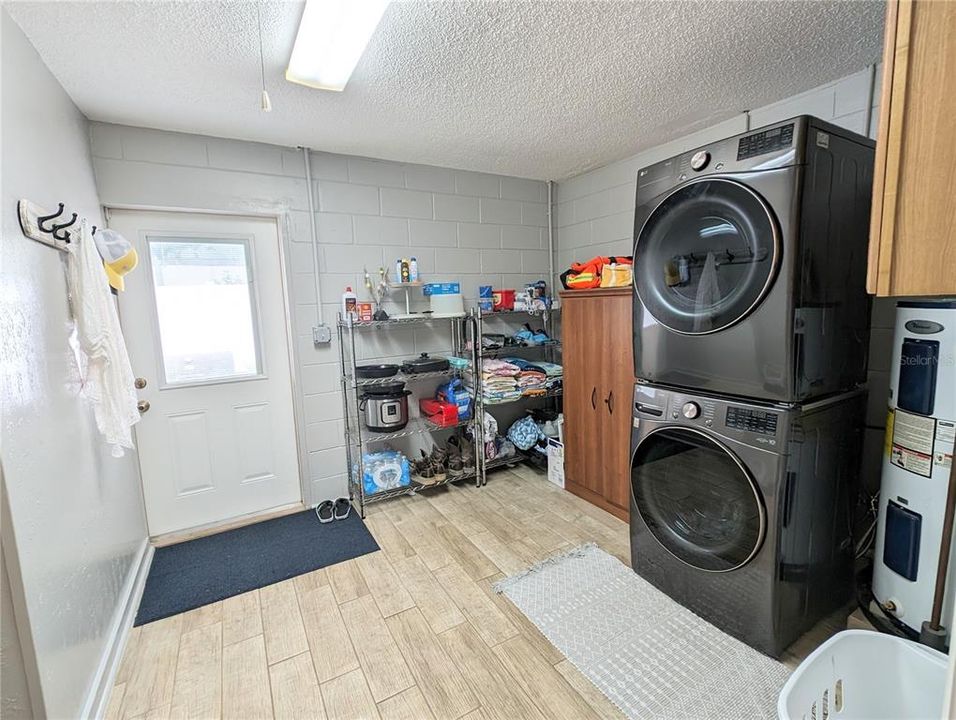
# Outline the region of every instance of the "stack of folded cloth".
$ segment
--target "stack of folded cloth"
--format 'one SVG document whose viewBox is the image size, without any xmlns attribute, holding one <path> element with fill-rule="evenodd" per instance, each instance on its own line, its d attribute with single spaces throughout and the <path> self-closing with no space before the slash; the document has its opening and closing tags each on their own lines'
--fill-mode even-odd
<svg viewBox="0 0 956 720">
<path fill-rule="evenodd" d="M 546 373 L 536 364 L 522 358 L 514 357 L 503 358 L 503 359 L 521 369 L 516 379 L 517 385 L 523 396 L 531 396 L 546 394 Z"/>
<path fill-rule="evenodd" d="M 535 364 L 545 373 L 547 378 L 546 383 L 547 390 L 555 390 L 562 387 L 563 379 L 563 367 L 557 364 L 546 362 L 539 362 Z"/>
<path fill-rule="evenodd" d="M 521 373 L 516 377 L 518 387 L 524 396 L 544 395 L 548 390 L 560 387 L 564 369 L 559 365 L 542 361 L 532 362 L 522 358 L 509 357 L 502 359 L 519 368 Z"/>
<path fill-rule="evenodd" d="M 501 402 L 522 397 L 522 392 L 518 385 L 517 377 L 521 374 L 521 369 L 515 365 L 500 359 L 484 359 L 482 363 L 482 399 L 489 402 Z M 474 388 L 474 379 L 471 371 L 464 373 L 464 380 L 469 387 Z"/>
</svg>

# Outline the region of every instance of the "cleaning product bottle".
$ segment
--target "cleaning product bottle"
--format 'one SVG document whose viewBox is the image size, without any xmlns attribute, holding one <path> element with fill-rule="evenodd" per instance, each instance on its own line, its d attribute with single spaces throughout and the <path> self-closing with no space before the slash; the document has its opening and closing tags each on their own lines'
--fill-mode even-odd
<svg viewBox="0 0 956 720">
<path fill-rule="evenodd" d="M 409 265 L 409 282 L 416 282 L 419 280 L 418 271 L 418 265 L 416 257 L 411 257 Z"/>
<path fill-rule="evenodd" d="M 393 282 L 397 283 L 402 282 L 402 262 L 401 258 L 396 260 L 394 281 Z"/>
<path fill-rule="evenodd" d="M 348 286 L 342 296 L 342 315 L 343 319 L 357 319 L 357 296 L 352 290 L 351 286 Z"/>
</svg>

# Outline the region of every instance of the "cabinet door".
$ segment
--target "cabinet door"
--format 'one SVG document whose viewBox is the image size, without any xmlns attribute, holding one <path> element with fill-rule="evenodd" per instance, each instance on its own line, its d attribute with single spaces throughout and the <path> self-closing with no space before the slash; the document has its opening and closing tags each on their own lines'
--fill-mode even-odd
<svg viewBox="0 0 956 720">
<path fill-rule="evenodd" d="M 632 302 L 630 294 L 605 297 L 602 321 L 602 355 L 605 359 L 602 365 L 602 391 L 600 427 L 603 465 L 601 494 L 610 505 L 620 509 L 626 516 L 629 512 L 630 487 L 629 456 L 631 417 L 631 406 L 634 382 L 632 352 Z"/>
<path fill-rule="evenodd" d="M 562 355 L 564 368 L 565 460 L 565 475 L 567 483 L 599 492 L 600 474 L 595 471 L 600 450 L 597 422 L 599 418 L 597 410 L 600 405 L 600 355 L 596 350 L 600 332 L 600 299 L 582 296 L 564 299 L 562 322 Z"/>
<path fill-rule="evenodd" d="M 952 203 L 956 193 L 956 142 L 956 75 L 956 3 L 927 0 L 890 0 L 888 5 L 879 134 L 877 145 L 868 280 L 868 290 L 882 296 L 953 294 L 956 290 L 956 241 L 956 204 Z"/>
</svg>

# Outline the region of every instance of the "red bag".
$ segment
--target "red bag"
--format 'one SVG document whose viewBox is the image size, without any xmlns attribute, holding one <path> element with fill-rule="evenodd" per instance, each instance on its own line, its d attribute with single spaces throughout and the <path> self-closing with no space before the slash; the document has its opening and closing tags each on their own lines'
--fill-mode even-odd
<svg viewBox="0 0 956 720">
<path fill-rule="evenodd" d="M 602 271 L 605 264 L 632 264 L 632 258 L 628 256 L 624 257 L 606 256 L 597 256 L 583 263 L 573 263 L 570 269 L 561 274 L 560 278 L 564 288 L 571 290 L 600 288 Z"/>
</svg>

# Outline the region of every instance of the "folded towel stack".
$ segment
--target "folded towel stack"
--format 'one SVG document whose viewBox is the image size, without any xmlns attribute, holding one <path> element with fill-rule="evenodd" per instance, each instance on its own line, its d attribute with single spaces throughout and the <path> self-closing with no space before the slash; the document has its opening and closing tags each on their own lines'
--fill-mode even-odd
<svg viewBox="0 0 956 720">
<path fill-rule="evenodd" d="M 517 383 L 524 396 L 542 395 L 561 386 L 563 375 L 563 368 L 559 365 L 543 361 L 530 361 L 524 358 L 508 357 L 501 360 L 520 368 L 520 373 L 517 377 Z"/>
<path fill-rule="evenodd" d="M 550 391 L 561 387 L 563 372 L 562 366 L 546 362 L 532 362 L 516 356 L 499 359 L 486 359 L 482 361 L 481 383 L 482 387 L 482 398 L 485 402 L 498 403 L 517 399 L 523 396 L 543 395 Z M 466 385 L 473 390 L 475 384 L 473 371 L 469 370 L 462 375 Z"/>
</svg>

